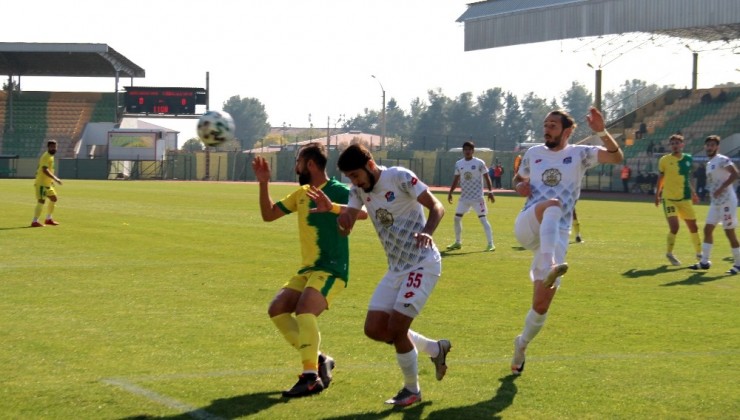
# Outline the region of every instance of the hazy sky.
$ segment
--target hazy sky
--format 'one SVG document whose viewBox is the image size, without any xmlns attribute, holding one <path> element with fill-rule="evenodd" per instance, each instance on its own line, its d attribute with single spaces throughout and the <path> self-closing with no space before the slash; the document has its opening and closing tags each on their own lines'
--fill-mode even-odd
<svg viewBox="0 0 740 420">
<path fill-rule="evenodd" d="M 107 44 L 146 70 L 146 78 L 133 80 L 135 86 L 205 87 L 205 74 L 210 71 L 211 109 L 219 109 L 230 96 L 254 97 L 265 105 L 271 126 L 308 127 L 310 113 L 313 126 L 325 127 L 329 116 L 332 127 L 341 114 L 350 117 L 381 106 L 381 81 L 388 99 L 395 98 L 401 108 L 408 110 L 412 98 L 426 99 L 428 90 L 438 88 L 450 98 L 471 91 L 475 97 L 490 88 L 498 87 L 522 97 L 530 90 L 545 98 L 559 97 L 576 79 L 593 92 L 594 70 L 586 65 L 603 66 L 603 91 L 615 90 L 627 79 L 640 79 L 660 85 L 691 86 L 692 51 L 674 42 L 659 48 L 651 41 L 636 49 L 625 36 L 615 42 L 579 40 L 534 44 L 470 52 L 463 52 L 463 24 L 455 22 L 472 0 L 272 0 L 153 1 L 131 0 L 120 4 L 97 0 L 30 0 L 12 8 L 12 19 L 3 19 L 0 38 L 5 42 L 62 42 Z M 740 56 L 728 50 L 700 53 L 699 87 L 710 87 L 718 83 L 740 80 Z M 27 78 L 22 79 L 23 90 L 113 91 L 113 78 Z M 181 139 L 194 135 L 194 122 L 169 123 L 161 119 L 153 122 L 183 131 Z M 122 79 L 122 85 L 129 85 L 130 79 Z"/>
</svg>

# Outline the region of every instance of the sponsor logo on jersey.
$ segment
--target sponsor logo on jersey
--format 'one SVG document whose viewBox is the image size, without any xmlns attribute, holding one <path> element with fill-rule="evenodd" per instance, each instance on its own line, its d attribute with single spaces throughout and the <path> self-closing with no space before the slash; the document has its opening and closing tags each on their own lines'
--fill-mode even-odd
<svg viewBox="0 0 740 420">
<path fill-rule="evenodd" d="M 411 185 L 416 185 L 418 181 L 418 179 L 414 177 L 412 177 L 410 183 L 411 181 Z"/>
<path fill-rule="evenodd" d="M 570 157 L 566 157 L 563 161 L 563 164 L 568 164 L 572 163 L 572 157 L 568 156 Z"/>
<path fill-rule="evenodd" d="M 541 162 L 543 160 L 541 159 L 536 159 L 535 162 L 535 164 L 537 164 Z"/>
<path fill-rule="evenodd" d="M 394 192 L 390 191 L 389 191 L 385 193 L 385 197 L 387 201 L 387 202 L 391 202 L 395 200 L 395 196 Z"/>
</svg>

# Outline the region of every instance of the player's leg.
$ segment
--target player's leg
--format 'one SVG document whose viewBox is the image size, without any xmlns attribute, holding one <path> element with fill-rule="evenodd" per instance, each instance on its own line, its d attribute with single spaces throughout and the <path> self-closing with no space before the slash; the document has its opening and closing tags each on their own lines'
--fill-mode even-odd
<svg viewBox="0 0 740 420">
<path fill-rule="evenodd" d="M 674 256 L 673 251 L 675 246 L 676 236 L 679 229 L 678 210 L 674 202 L 667 202 L 666 200 L 662 200 L 664 213 L 669 227 L 669 232 L 666 238 L 666 257 L 672 265 L 677 266 L 681 265 L 681 262 Z"/>
<path fill-rule="evenodd" d="M 701 260 L 701 239 L 698 230 L 698 226 L 696 220 L 696 215 L 691 200 L 682 200 L 678 205 L 679 217 L 683 219 L 689 231 L 692 244 L 694 248 L 697 260 Z"/>
<path fill-rule="evenodd" d="M 481 198 L 477 204 L 476 212 L 478 216 L 478 219 L 482 226 L 487 240 L 487 245 L 484 251 L 494 251 L 495 247 L 493 239 L 493 234 L 491 226 L 487 218 L 487 207 L 485 199 Z"/>
<path fill-rule="evenodd" d="M 453 222 L 455 237 L 455 242 L 447 247 L 447 250 L 454 250 L 461 249 L 462 245 L 462 218 L 464 214 L 468 211 L 470 207 L 470 203 L 466 200 L 460 199 L 458 202 Z"/>
<path fill-rule="evenodd" d="M 726 272 L 729 274 L 736 274 L 740 273 L 740 243 L 738 240 L 735 229 L 738 224 L 738 218 L 736 210 L 737 206 L 737 202 L 731 202 L 730 205 L 722 208 L 727 208 L 727 211 L 723 217 L 723 227 L 725 231 L 725 234 L 729 241 L 733 257 L 733 266 Z"/>
<path fill-rule="evenodd" d="M 55 209 L 55 206 L 57 202 L 57 196 L 53 186 L 48 188 L 47 195 L 48 199 L 49 199 L 46 218 L 44 223 L 47 225 L 58 225 L 59 223 L 55 221 L 52 216 Z"/>
<path fill-rule="evenodd" d="M 46 198 L 46 187 L 34 185 L 36 201 L 36 205 L 34 211 L 34 215 L 31 226 L 34 227 L 43 227 L 43 225 L 39 222 L 39 218 L 41 215 Z"/>
</svg>

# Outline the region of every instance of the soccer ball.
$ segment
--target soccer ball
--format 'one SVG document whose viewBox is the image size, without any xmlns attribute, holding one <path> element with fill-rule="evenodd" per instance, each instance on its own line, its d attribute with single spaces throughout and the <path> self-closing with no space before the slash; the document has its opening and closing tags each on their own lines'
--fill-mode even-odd
<svg viewBox="0 0 740 420">
<path fill-rule="evenodd" d="M 197 133 L 201 141 L 207 146 L 218 146 L 230 140 L 234 139 L 235 135 L 235 126 L 232 116 L 226 112 L 220 111 L 208 111 L 200 117 L 197 126 Z"/>
</svg>

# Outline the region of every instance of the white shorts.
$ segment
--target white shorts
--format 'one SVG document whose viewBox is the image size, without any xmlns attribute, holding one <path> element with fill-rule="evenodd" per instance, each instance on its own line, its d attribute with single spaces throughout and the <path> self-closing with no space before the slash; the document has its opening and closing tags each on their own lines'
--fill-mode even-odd
<svg viewBox="0 0 740 420">
<path fill-rule="evenodd" d="M 459 199 L 456 210 L 456 214 L 464 215 L 466 213 L 472 208 L 480 218 L 487 215 L 487 209 L 486 202 L 484 198 L 480 198 L 479 200 L 467 200 Z"/>
<path fill-rule="evenodd" d="M 710 205 L 706 220 L 706 224 L 717 225 L 721 223 L 724 229 L 733 229 L 738 226 L 737 207 L 737 202 L 733 203 L 728 203 L 725 205 Z"/>
<path fill-rule="evenodd" d="M 515 235 L 517 239 L 524 248 L 530 250 L 535 254 L 530 269 L 530 278 L 532 282 L 536 279 L 543 280 L 549 270 L 550 266 L 549 262 L 544 261 L 540 249 L 540 233 L 539 235 L 540 224 L 537 220 L 535 213 L 535 206 L 532 206 L 525 211 L 519 213 L 515 223 Z M 570 231 L 560 229 L 554 252 L 555 263 L 563 263 L 567 252 L 569 241 Z M 556 279 L 555 287 L 559 285 L 561 278 Z"/>
<path fill-rule="evenodd" d="M 378 284 L 371 298 L 368 309 L 374 311 L 381 311 L 389 313 L 395 310 L 414 319 L 423 308 L 437 283 L 441 273 L 441 260 L 422 261 L 419 266 L 403 272 L 388 271 Z"/>
</svg>

